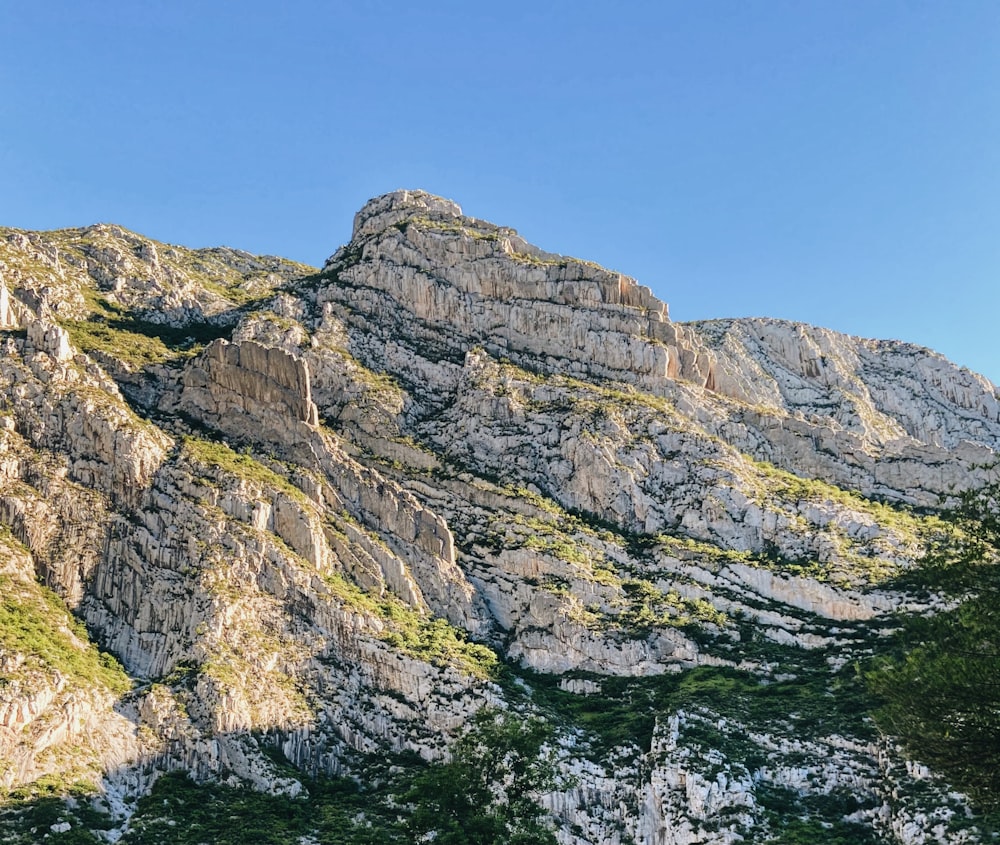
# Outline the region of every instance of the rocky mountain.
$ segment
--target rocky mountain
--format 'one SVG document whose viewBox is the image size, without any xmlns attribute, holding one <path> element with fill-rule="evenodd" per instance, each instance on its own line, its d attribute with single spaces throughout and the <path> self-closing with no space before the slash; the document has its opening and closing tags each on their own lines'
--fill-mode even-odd
<svg viewBox="0 0 1000 845">
<path fill-rule="evenodd" d="M 512 229 L 466 217 L 452 201 L 402 190 L 370 201 L 356 216 L 351 240 L 318 269 L 229 249 L 191 250 L 155 242 L 111 225 L 39 233 L 0 228 L 0 781 L 10 793 L 0 823 L 9 841 L 184 841 L 197 799 L 175 800 L 184 772 L 230 810 L 250 788 L 285 809 L 312 806 L 336 810 L 341 839 L 327 838 L 317 809 L 289 841 L 402 841 L 413 802 L 394 783 L 445 762 L 479 711 L 549 728 L 543 751 L 557 775 L 533 792 L 563 845 L 770 842 L 953 843 L 981 841 L 984 833 L 964 797 L 874 728 L 859 667 L 881 647 L 900 610 L 922 606 L 895 583 L 944 529 L 935 512 L 944 497 L 982 482 L 1000 447 L 1000 400 L 993 384 L 926 349 L 765 318 L 672 323 L 666 305 L 629 277 L 531 246 Z M 512 795 L 511 781 L 493 788 L 499 807 Z M 361 799 L 330 790 L 353 780 Z"/>
</svg>

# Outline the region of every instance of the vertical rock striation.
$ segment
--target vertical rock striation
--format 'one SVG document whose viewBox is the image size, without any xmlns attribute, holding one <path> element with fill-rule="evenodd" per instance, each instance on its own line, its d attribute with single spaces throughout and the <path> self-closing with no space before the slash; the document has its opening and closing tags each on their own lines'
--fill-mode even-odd
<svg viewBox="0 0 1000 845">
<path fill-rule="evenodd" d="M 981 837 L 960 796 L 874 735 L 859 708 L 856 666 L 884 647 L 882 631 L 897 608 L 926 609 L 894 582 L 943 530 L 923 509 L 980 480 L 1000 447 L 1000 405 L 994 385 L 927 350 L 769 319 L 673 323 L 666 305 L 629 277 L 531 246 L 512 229 L 466 217 L 455 203 L 416 190 L 372 199 L 357 214 L 351 239 L 320 271 L 232 250 L 184 250 L 105 225 L 51 233 L 0 230 L 0 775 L 9 788 L 64 770 L 100 783 L 119 818 L 163 771 L 184 770 L 200 780 L 226 778 L 291 798 L 317 774 L 364 776 L 389 753 L 439 761 L 484 704 L 550 720 L 563 785 L 542 796 L 564 845 L 777 842 L 789 823 L 839 840 L 962 843 Z M 274 766 L 278 749 L 302 777 Z M 25 641 L 24 630 L 45 634 L 47 647 Z"/>
</svg>

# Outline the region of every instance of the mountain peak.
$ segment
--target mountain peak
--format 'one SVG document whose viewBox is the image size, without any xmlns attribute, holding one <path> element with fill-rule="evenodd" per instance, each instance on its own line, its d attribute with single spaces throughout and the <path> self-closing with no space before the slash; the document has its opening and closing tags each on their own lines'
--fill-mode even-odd
<svg viewBox="0 0 1000 845">
<path fill-rule="evenodd" d="M 410 190 L 400 189 L 371 199 L 355 214 L 352 241 L 381 231 L 399 223 L 413 216 L 424 216 L 434 219 L 462 218 L 462 208 L 453 201 L 419 190 Z"/>
</svg>

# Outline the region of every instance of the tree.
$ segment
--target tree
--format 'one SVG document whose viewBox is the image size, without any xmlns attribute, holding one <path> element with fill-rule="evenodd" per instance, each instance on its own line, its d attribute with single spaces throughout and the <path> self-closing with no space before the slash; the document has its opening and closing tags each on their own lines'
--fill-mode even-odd
<svg viewBox="0 0 1000 845">
<path fill-rule="evenodd" d="M 539 793 L 557 786 L 556 768 L 552 756 L 543 749 L 553 731 L 543 719 L 484 708 L 476 714 L 472 726 L 455 745 L 450 762 L 433 765 L 415 777 L 403 799 L 414 806 L 408 825 L 416 841 L 431 840 L 437 845 L 554 845 L 556 840 L 536 799 Z"/>
<path fill-rule="evenodd" d="M 994 483 L 962 495 L 957 505 L 943 515 L 953 530 L 931 550 L 910 579 L 910 587 L 918 586 L 948 602 L 945 610 L 905 620 L 898 636 L 896 655 L 884 659 L 869 676 L 870 686 L 882 701 L 875 718 L 881 729 L 901 739 L 912 756 L 942 773 L 986 811 L 1000 810 L 1000 483 Z"/>
</svg>

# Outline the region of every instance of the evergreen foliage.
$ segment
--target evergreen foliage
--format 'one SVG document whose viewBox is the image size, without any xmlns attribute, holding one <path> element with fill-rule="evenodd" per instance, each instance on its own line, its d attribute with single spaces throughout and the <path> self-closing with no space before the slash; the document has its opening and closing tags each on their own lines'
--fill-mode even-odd
<svg viewBox="0 0 1000 845">
<path fill-rule="evenodd" d="M 181 771 L 159 778 L 151 794 L 140 801 L 139 808 L 122 840 L 123 845 L 202 845 L 210 842 L 214 845 L 292 845 L 306 841 L 335 845 L 385 845 L 405 842 L 394 815 L 381 801 L 362 791 L 352 781 L 344 779 L 322 779 L 308 782 L 309 798 L 291 798 L 217 784 L 197 784 Z"/>
<path fill-rule="evenodd" d="M 966 492 L 945 517 L 955 529 L 931 551 L 909 585 L 942 596 L 949 604 L 946 610 L 905 620 L 898 638 L 896 655 L 884 659 L 869 675 L 870 686 L 883 701 L 876 715 L 878 724 L 889 734 L 899 737 L 913 757 L 941 772 L 972 797 L 982 810 L 1000 812 L 1000 481 L 980 489 Z"/>
<path fill-rule="evenodd" d="M 457 743 L 450 762 L 430 767 L 417 775 L 403 798 L 415 807 L 407 825 L 416 842 L 428 840 L 442 845 L 556 845 L 554 833 L 544 821 L 544 810 L 536 803 L 535 795 L 557 786 L 555 762 L 543 750 L 552 730 L 545 721 L 485 709 L 478 712 L 471 728 Z"/>
</svg>

